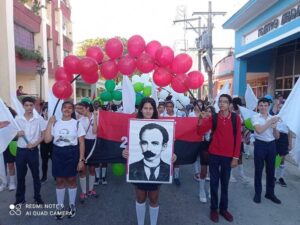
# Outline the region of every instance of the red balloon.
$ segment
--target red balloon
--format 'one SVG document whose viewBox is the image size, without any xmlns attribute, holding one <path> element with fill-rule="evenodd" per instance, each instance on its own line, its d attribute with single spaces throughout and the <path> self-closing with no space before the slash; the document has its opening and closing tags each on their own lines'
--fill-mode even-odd
<svg viewBox="0 0 300 225">
<path fill-rule="evenodd" d="M 58 98 L 59 99 L 65 100 L 69 98 L 72 94 L 73 93 L 73 89 L 71 83 L 67 81 L 64 80 L 60 80 L 60 81 L 55 82 L 53 86 L 52 85 L 52 89 L 54 96 Z"/>
<path fill-rule="evenodd" d="M 172 49 L 170 47 L 166 46 L 163 46 L 157 50 L 156 53 L 155 58 L 161 67 L 162 66 L 166 66 L 171 64 L 174 58 L 174 53 Z"/>
<path fill-rule="evenodd" d="M 164 87 L 170 84 L 172 80 L 172 75 L 166 68 L 160 67 L 156 70 L 155 71 L 153 75 L 153 80 L 155 84 L 161 87 Z"/>
<path fill-rule="evenodd" d="M 184 92 L 188 91 L 187 80 L 188 79 L 186 75 L 187 74 L 177 74 L 172 80 L 171 85 L 174 91 L 178 93 L 186 93 Z"/>
<path fill-rule="evenodd" d="M 79 66 L 81 74 L 93 74 L 97 72 L 98 70 L 98 65 L 96 60 L 92 58 L 88 57 L 85 57 L 81 59 L 80 62 Z"/>
<path fill-rule="evenodd" d="M 143 73 L 148 73 L 152 71 L 155 67 L 155 62 L 154 58 L 150 55 L 146 53 L 142 53 L 137 59 L 136 62 L 136 66 L 140 72 L 141 71 Z"/>
<path fill-rule="evenodd" d="M 136 67 L 136 63 L 134 59 L 134 58 L 129 55 L 126 55 L 124 56 L 119 60 L 118 65 L 118 69 L 122 74 L 126 75 L 130 75 L 134 72 Z"/>
<path fill-rule="evenodd" d="M 110 80 L 108 79 L 113 79 L 117 76 L 118 72 L 118 67 L 115 61 L 116 60 L 110 60 L 108 61 L 103 63 L 100 68 L 101 74 L 105 79 Z"/>
<path fill-rule="evenodd" d="M 99 77 L 99 75 L 97 71 L 96 73 L 90 74 L 81 74 L 81 77 L 86 83 L 90 84 L 94 84 L 98 81 Z"/>
<path fill-rule="evenodd" d="M 108 56 L 112 59 L 115 59 L 121 57 L 123 53 L 123 45 L 121 41 L 117 38 L 112 38 L 108 40 L 105 45 L 105 51 Z"/>
<path fill-rule="evenodd" d="M 171 68 L 172 72 L 177 74 L 184 73 L 188 72 L 192 66 L 192 59 L 189 55 L 185 53 L 181 53 L 176 56 L 173 61 L 172 64 Z"/>
<path fill-rule="evenodd" d="M 155 58 L 156 54 L 156 52 L 161 46 L 160 42 L 159 42 L 155 40 L 154 40 L 150 42 L 146 45 L 145 51 L 154 58 Z"/>
<path fill-rule="evenodd" d="M 143 38 L 139 35 L 135 35 L 131 37 L 130 37 L 127 43 L 127 48 L 128 52 L 131 57 L 139 57 L 144 50 L 145 50 L 146 44 Z"/>
<path fill-rule="evenodd" d="M 96 60 L 99 65 L 102 61 L 104 57 L 104 55 L 101 49 L 102 48 L 100 48 L 96 46 L 92 46 L 94 47 L 90 47 L 87 49 L 86 56 L 92 58 Z"/>
<path fill-rule="evenodd" d="M 64 67 L 66 72 L 70 74 L 79 74 L 80 72 L 79 63 L 80 65 L 80 59 L 76 56 L 72 55 L 68 55 L 68 56 L 64 58 L 63 63 Z"/>
<path fill-rule="evenodd" d="M 64 68 L 65 67 L 59 67 L 55 72 L 55 80 L 57 81 L 61 80 L 65 80 L 71 82 L 73 79 L 73 75 L 66 72 Z"/>
<path fill-rule="evenodd" d="M 195 89 L 199 88 L 203 85 L 204 81 L 204 77 L 202 73 L 198 71 L 190 71 L 192 72 L 188 73 L 187 85 L 189 89 Z"/>
</svg>

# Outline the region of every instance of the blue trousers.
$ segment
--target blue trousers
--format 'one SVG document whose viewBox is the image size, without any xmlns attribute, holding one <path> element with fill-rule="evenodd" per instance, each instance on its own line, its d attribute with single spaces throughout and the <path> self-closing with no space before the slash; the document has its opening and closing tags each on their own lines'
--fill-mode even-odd
<svg viewBox="0 0 300 225">
<path fill-rule="evenodd" d="M 16 160 L 17 180 L 16 202 L 20 202 L 25 201 L 25 179 L 27 172 L 29 166 L 33 179 L 34 189 L 34 199 L 37 200 L 41 199 L 40 193 L 41 185 L 39 175 L 39 160 L 38 147 L 33 150 L 32 150 L 25 148 L 17 148 Z"/>
<path fill-rule="evenodd" d="M 254 154 L 255 176 L 254 182 L 255 190 L 255 194 L 259 196 L 261 196 L 262 190 L 262 176 L 264 165 L 265 163 L 266 169 L 266 194 L 269 195 L 273 195 L 274 193 L 275 182 L 274 179 L 275 168 L 276 146 L 275 141 L 267 142 L 261 141 L 256 139 L 254 143 Z"/>
<path fill-rule="evenodd" d="M 224 211 L 228 209 L 228 188 L 231 170 L 231 164 L 232 158 L 228 157 L 211 154 L 209 156 L 209 165 L 210 179 L 211 201 L 211 210 L 216 210 L 219 208 L 220 211 Z M 219 182 L 221 182 L 221 194 L 220 203 L 218 207 L 218 196 Z"/>
</svg>

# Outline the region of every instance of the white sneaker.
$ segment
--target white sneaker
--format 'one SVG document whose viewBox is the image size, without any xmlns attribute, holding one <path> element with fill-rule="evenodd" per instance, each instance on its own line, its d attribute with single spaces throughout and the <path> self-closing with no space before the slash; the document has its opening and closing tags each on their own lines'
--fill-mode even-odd
<svg viewBox="0 0 300 225">
<path fill-rule="evenodd" d="M 0 192 L 5 190 L 5 186 L 2 184 L 0 184 Z"/>
<path fill-rule="evenodd" d="M 240 176 L 239 179 L 240 182 L 244 184 L 246 184 L 250 183 L 250 178 L 249 178 L 245 176 Z"/>
<path fill-rule="evenodd" d="M 207 198 L 206 195 L 205 190 L 201 190 L 199 193 L 199 196 L 200 202 L 205 203 L 207 202 Z"/>
<path fill-rule="evenodd" d="M 16 190 L 16 186 L 13 182 L 12 184 L 9 184 L 8 190 L 11 191 Z"/>
<path fill-rule="evenodd" d="M 235 183 L 237 182 L 237 179 L 233 176 L 231 174 L 230 178 L 229 182 L 230 180 L 230 182 Z"/>
</svg>

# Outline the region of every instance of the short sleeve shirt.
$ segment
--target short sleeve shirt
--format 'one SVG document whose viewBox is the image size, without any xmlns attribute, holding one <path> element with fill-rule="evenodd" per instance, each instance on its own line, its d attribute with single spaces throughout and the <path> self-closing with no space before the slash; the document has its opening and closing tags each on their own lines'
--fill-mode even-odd
<svg viewBox="0 0 300 225">
<path fill-rule="evenodd" d="M 261 140 L 262 141 L 269 142 L 275 140 L 275 138 L 273 134 L 273 129 L 274 128 L 270 127 L 268 129 L 263 132 L 259 134 L 256 132 L 254 132 L 255 139 Z M 266 124 L 268 120 L 269 120 L 274 116 L 268 115 L 267 119 L 264 119 L 261 114 L 256 114 L 258 115 L 254 115 L 251 119 L 253 127 L 254 126 L 258 125 L 262 125 L 262 126 Z"/>
<path fill-rule="evenodd" d="M 91 139 L 89 140 L 93 139 L 92 140 L 96 139 L 96 134 L 93 133 L 94 118 L 93 116 L 90 118 L 83 116 L 85 117 L 81 117 L 79 120 L 81 123 L 86 133 L 85 139 Z"/>
</svg>

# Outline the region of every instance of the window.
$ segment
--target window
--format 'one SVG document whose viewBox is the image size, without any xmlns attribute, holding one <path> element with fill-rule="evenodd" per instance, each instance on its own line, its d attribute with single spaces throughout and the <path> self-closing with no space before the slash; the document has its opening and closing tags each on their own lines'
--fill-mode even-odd
<svg viewBox="0 0 300 225">
<path fill-rule="evenodd" d="M 15 36 L 14 34 L 15 40 L 15 44 L 16 46 L 24 48 L 30 50 L 34 50 L 34 33 L 33 33 L 22 27 L 16 24 L 14 24 L 14 30 Z"/>
<path fill-rule="evenodd" d="M 284 76 L 286 76 L 293 75 L 294 59 L 294 53 L 290 53 L 286 55 L 285 58 L 285 63 Z"/>
<path fill-rule="evenodd" d="M 277 77 L 282 76 L 283 74 L 284 58 L 284 56 L 278 56 L 276 60 L 275 75 Z"/>
</svg>

